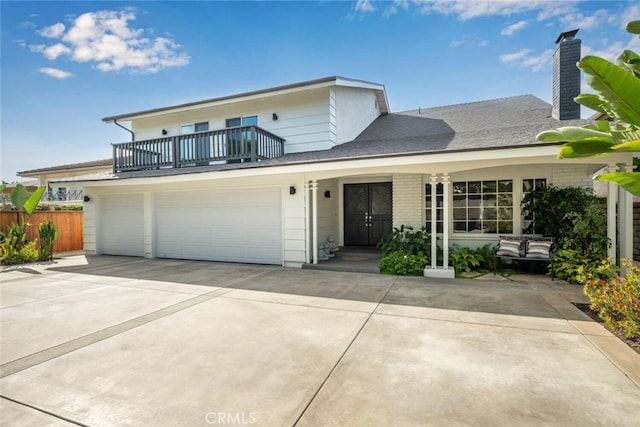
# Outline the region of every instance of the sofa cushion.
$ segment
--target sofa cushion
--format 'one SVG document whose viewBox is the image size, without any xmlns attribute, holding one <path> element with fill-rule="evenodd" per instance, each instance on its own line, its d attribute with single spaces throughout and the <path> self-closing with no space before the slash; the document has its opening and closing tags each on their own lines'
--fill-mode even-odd
<svg viewBox="0 0 640 427">
<path fill-rule="evenodd" d="M 545 241 L 528 241 L 527 246 L 526 258 L 532 258 L 549 259 L 550 255 L 550 250 L 553 242 Z"/>
<path fill-rule="evenodd" d="M 497 256 L 504 256 L 519 257 L 520 255 L 521 240 L 513 240 L 501 239 L 499 245 L 498 251 L 496 253 Z"/>
</svg>

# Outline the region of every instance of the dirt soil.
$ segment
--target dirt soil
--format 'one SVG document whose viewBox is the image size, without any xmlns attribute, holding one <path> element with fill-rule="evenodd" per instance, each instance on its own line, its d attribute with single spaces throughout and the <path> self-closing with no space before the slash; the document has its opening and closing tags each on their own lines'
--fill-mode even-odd
<svg viewBox="0 0 640 427">
<path fill-rule="evenodd" d="M 574 305 L 590 317 L 595 321 L 601 324 L 614 335 L 624 342 L 635 351 L 640 355 L 640 336 L 636 336 L 635 338 L 626 338 L 623 331 L 620 329 L 612 329 L 606 326 L 602 320 L 598 317 L 597 313 L 589 308 L 589 304 L 574 303 Z"/>
</svg>

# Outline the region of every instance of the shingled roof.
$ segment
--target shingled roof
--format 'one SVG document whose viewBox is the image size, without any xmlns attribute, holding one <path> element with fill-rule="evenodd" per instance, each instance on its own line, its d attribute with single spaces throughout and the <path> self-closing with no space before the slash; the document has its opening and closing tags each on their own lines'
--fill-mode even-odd
<svg viewBox="0 0 640 427">
<path fill-rule="evenodd" d="M 297 153 L 259 162 L 207 166 L 187 168 L 124 172 L 112 178 L 130 178 L 177 175 L 235 169 L 239 169 L 346 160 L 450 152 L 456 152 L 547 145 L 534 139 L 539 132 L 563 126 L 579 126 L 591 122 L 587 120 L 573 120 L 559 121 L 551 117 L 551 105 L 531 94 L 513 97 L 394 113 L 380 116 L 358 136 L 354 140 L 326 150 Z"/>
</svg>

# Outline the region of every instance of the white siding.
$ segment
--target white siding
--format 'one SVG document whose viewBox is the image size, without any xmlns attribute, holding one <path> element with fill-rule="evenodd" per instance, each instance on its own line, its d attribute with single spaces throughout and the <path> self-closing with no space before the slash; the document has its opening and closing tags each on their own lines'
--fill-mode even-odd
<svg viewBox="0 0 640 427">
<path fill-rule="evenodd" d="M 339 240 L 339 195 L 338 179 L 318 181 L 318 238 L 319 242 L 323 242 L 329 239 L 337 243 Z M 325 197 L 326 191 L 330 192 L 329 197 Z"/>
<path fill-rule="evenodd" d="M 380 115 L 380 112 L 376 102 L 376 96 L 374 92 L 369 90 L 363 89 L 344 87 L 335 87 L 336 98 L 335 102 L 336 110 L 337 144 L 341 144 L 352 140 L 356 137 Z"/>
<path fill-rule="evenodd" d="M 305 243 L 306 234 L 305 229 L 305 195 L 304 182 L 301 176 L 295 179 L 291 179 L 283 183 L 283 210 L 284 256 L 284 265 L 290 267 L 300 267 L 305 261 L 306 248 Z M 292 196 L 289 191 L 290 186 L 296 187 L 296 193 Z"/>
<path fill-rule="evenodd" d="M 131 128 L 134 132 L 137 140 L 151 139 L 162 137 L 162 129 L 166 130 L 168 136 L 179 135 L 181 125 L 208 121 L 210 130 L 224 129 L 227 118 L 257 115 L 259 126 L 285 139 L 285 153 L 290 153 L 328 149 L 336 145 L 352 140 L 380 115 L 374 90 L 336 86 L 313 89 L 297 93 L 293 93 L 209 107 L 195 107 L 191 110 L 168 114 L 164 113 L 132 121 Z M 273 120 L 273 114 L 277 114 L 278 120 Z M 123 142 L 129 138 L 123 137 Z"/>
<path fill-rule="evenodd" d="M 200 108 L 173 114 L 164 114 L 135 120 L 130 124 L 138 140 L 150 139 L 162 137 L 162 129 L 166 129 L 169 137 L 180 134 L 180 125 L 199 122 L 208 122 L 210 130 L 225 129 L 225 119 L 242 116 L 258 115 L 258 126 L 285 139 L 285 153 L 327 149 L 335 144 L 335 131 L 330 129 L 329 88 L 321 88 L 298 93 L 276 96 L 249 101 L 233 103 L 214 107 Z M 279 117 L 273 121 L 274 112 Z"/>
<path fill-rule="evenodd" d="M 83 204 L 83 247 L 86 254 L 91 255 L 97 255 L 96 226 L 96 199 L 94 196 L 91 202 L 87 202 Z"/>
</svg>

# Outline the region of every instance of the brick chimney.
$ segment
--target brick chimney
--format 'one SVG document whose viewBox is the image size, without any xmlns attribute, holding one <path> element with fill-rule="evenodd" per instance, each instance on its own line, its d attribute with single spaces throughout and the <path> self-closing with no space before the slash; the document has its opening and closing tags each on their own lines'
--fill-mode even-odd
<svg viewBox="0 0 640 427">
<path fill-rule="evenodd" d="M 577 29 L 572 31 L 561 33 L 555 43 L 559 45 L 553 55 L 553 94 L 552 117 L 559 120 L 580 119 L 580 105 L 573 100 L 580 92 L 580 71 L 576 65 L 581 56 L 581 40 L 573 38 L 579 30 Z"/>
</svg>

